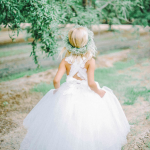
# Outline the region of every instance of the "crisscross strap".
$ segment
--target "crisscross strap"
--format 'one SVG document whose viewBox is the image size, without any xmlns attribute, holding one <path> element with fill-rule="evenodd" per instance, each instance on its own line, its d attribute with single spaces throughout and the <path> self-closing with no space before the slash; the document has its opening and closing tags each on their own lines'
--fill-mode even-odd
<svg viewBox="0 0 150 150">
<path fill-rule="evenodd" d="M 71 64 L 71 68 L 70 71 L 69 76 L 73 77 L 75 74 L 78 74 L 76 75 L 82 79 L 87 80 L 87 75 L 86 71 L 87 71 L 85 67 L 86 59 L 84 56 L 82 60 L 81 59 L 79 63 L 76 59 L 74 63 L 72 63 L 72 56 L 68 56 L 70 57 L 66 57 L 65 60 L 66 61 L 70 64 Z"/>
</svg>

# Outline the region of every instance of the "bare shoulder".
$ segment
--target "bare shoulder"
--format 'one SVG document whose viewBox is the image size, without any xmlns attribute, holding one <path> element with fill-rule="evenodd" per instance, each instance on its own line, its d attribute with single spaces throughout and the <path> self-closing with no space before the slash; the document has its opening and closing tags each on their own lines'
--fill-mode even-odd
<svg viewBox="0 0 150 150">
<path fill-rule="evenodd" d="M 61 61 L 61 64 L 65 64 L 66 62 L 64 57 Z"/>
<path fill-rule="evenodd" d="M 89 66 L 93 65 L 91 66 L 95 66 L 95 59 L 92 57 L 91 59 L 87 61 L 87 65 Z"/>
<path fill-rule="evenodd" d="M 61 62 L 65 63 L 66 61 L 65 62 L 66 57 L 64 58 L 63 58 Z"/>
<path fill-rule="evenodd" d="M 66 63 L 65 58 L 63 58 L 60 63 L 59 67 L 62 67 L 66 65 Z"/>
<path fill-rule="evenodd" d="M 89 63 L 95 63 L 95 59 L 92 57 L 89 61 L 88 59 Z"/>
</svg>

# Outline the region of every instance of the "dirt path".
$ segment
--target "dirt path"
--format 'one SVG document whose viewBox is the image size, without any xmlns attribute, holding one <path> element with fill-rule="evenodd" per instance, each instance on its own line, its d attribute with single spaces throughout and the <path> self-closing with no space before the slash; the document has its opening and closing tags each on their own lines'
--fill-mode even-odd
<svg viewBox="0 0 150 150">
<path fill-rule="evenodd" d="M 0 100 L 1 104 L 6 101 L 9 103 L 6 107 L 1 107 L 0 116 L 0 150 L 18 150 L 21 142 L 26 134 L 26 130 L 23 127 L 22 123 L 24 118 L 30 111 L 38 102 L 43 96 L 39 93 L 33 93 L 29 90 L 36 84 L 43 82 L 49 83 L 53 81 L 52 80 L 57 70 L 56 69 L 50 70 L 29 76 L 14 80 L 0 83 Z M 128 136 L 128 144 L 125 145 L 124 150 L 150 150 L 150 120 L 146 119 L 146 113 L 150 111 L 150 102 L 143 100 L 143 97 L 140 97 L 134 105 L 122 105 L 128 120 L 132 125 L 131 131 Z M 142 85 L 150 86 L 147 82 L 148 74 L 150 74 L 150 62 L 145 62 L 149 65 L 144 65 L 140 64 L 118 73 L 122 74 L 127 73 L 132 76 L 133 76 L 137 79 L 143 79 L 142 81 L 140 80 L 135 81 Z M 97 67 L 111 67 L 114 62 L 126 59 L 128 54 L 131 51 L 129 50 L 118 52 L 107 55 L 99 56 L 96 61 Z M 138 74 L 134 74 L 135 72 L 129 71 L 134 68 L 142 70 Z"/>
<path fill-rule="evenodd" d="M 147 102 L 146 100 L 145 102 L 144 97 L 138 97 L 138 99 L 134 105 L 122 105 L 128 120 L 130 123 L 132 127 L 131 126 L 131 131 L 128 135 L 128 143 L 124 148 L 124 150 L 150 150 L 150 117 L 148 118 L 147 119 L 147 114 L 149 114 L 150 116 L 150 94 Z M 149 85 L 150 79 L 150 61 L 145 61 L 144 63 L 138 64 L 135 65 L 123 71 L 121 74 L 127 74 L 135 78 L 135 81 L 131 83 L 131 87 L 133 85 L 138 85 L 142 87 L 146 87 L 146 88 L 150 89 L 150 83 Z M 137 73 L 136 71 L 136 73 L 130 70 L 136 69 L 139 72 Z"/>
</svg>

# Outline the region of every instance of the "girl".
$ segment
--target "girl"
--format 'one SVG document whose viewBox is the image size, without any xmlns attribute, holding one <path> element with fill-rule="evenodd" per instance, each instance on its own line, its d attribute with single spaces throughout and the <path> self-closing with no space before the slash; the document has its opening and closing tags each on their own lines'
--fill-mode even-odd
<svg viewBox="0 0 150 150">
<path fill-rule="evenodd" d="M 24 120 L 23 124 L 27 129 L 28 131 L 25 137 L 20 146 L 20 150 L 121 150 L 121 147 L 127 142 L 126 137 L 130 130 L 130 126 L 119 102 L 112 90 L 106 87 L 100 88 L 99 84 L 94 81 L 94 77 L 95 61 L 92 57 L 95 55 L 96 49 L 93 39 L 93 34 L 90 30 L 85 27 L 80 26 L 76 26 L 72 29 L 71 29 L 64 39 L 65 49 L 64 47 L 63 52 L 66 51 L 66 56 L 62 60 L 60 64 L 56 75 L 53 81 L 55 89 L 50 90 L 39 102 L 31 111 Z M 60 86 L 60 81 L 62 77 L 66 71 L 67 77 L 66 82 Z"/>
</svg>

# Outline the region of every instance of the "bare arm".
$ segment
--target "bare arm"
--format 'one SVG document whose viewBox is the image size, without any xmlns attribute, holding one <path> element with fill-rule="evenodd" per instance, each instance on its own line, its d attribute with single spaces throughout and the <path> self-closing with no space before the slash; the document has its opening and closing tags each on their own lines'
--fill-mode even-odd
<svg viewBox="0 0 150 150">
<path fill-rule="evenodd" d="M 99 97 L 103 97 L 106 92 L 103 90 L 98 89 L 97 85 L 94 80 L 94 76 L 95 64 L 95 59 L 91 58 L 93 59 L 89 60 L 89 63 L 87 72 L 88 80 L 88 84 L 91 89 L 92 90 L 99 95 L 101 96 Z"/>
<path fill-rule="evenodd" d="M 53 82 L 53 84 L 56 90 L 57 89 L 60 87 L 60 81 L 62 77 L 66 71 L 65 63 L 65 59 L 63 59 L 60 64 L 57 72 L 55 76 Z"/>
</svg>

